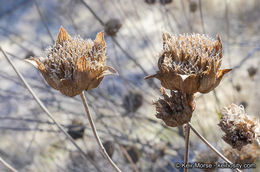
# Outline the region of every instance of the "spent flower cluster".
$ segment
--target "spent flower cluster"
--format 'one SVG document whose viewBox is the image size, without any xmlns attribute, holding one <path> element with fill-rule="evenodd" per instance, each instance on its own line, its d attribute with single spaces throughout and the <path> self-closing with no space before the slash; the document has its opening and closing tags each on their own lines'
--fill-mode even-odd
<svg viewBox="0 0 260 172">
<path fill-rule="evenodd" d="M 46 50 L 46 56 L 43 58 L 37 58 L 33 57 L 27 60 L 29 62 L 39 69 L 45 79 L 50 86 L 55 89 L 60 91 L 64 95 L 72 97 L 77 95 L 85 90 L 89 90 L 95 88 L 99 85 L 102 80 L 104 76 L 112 74 L 117 74 L 117 71 L 113 68 L 109 66 L 106 66 L 106 45 L 103 32 L 98 33 L 95 40 L 93 41 L 89 39 L 84 41 L 80 36 L 72 37 L 68 34 L 66 30 L 61 27 L 56 42 L 53 46 Z"/>
<path fill-rule="evenodd" d="M 206 35 L 196 34 L 171 35 L 170 33 L 165 32 L 162 37 L 163 41 L 163 50 L 159 57 L 158 66 L 159 71 L 156 72 L 156 74 L 145 77 L 145 79 L 155 78 L 160 80 L 162 87 L 171 90 L 171 95 L 167 96 L 164 90 L 163 93 L 162 91 L 164 99 L 160 99 L 154 103 L 156 106 L 157 114 L 157 118 L 163 119 L 166 124 L 170 126 L 179 126 L 189 122 L 195 107 L 194 93 L 198 92 L 203 93 L 208 93 L 218 86 L 224 75 L 232 69 L 220 69 L 223 55 L 222 50 L 222 43 L 219 35 L 217 36 L 217 40 L 215 40 Z M 187 104 L 192 105 L 193 106 L 187 106 Z"/>
<path fill-rule="evenodd" d="M 220 123 L 218 124 L 220 127 L 225 133 L 226 134 L 222 137 L 224 141 L 232 146 L 232 148 L 240 150 L 242 149 L 242 147 L 248 144 L 252 144 L 254 141 L 258 141 L 258 136 L 260 136 L 260 129 L 259 122 L 246 114 L 246 113 L 243 106 L 239 106 L 235 104 L 231 104 L 230 106 L 223 108 Z"/>
</svg>

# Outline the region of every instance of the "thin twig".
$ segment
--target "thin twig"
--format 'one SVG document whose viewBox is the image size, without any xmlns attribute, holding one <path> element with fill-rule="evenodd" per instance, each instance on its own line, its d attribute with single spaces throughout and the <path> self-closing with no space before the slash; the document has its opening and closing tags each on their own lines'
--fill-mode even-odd
<svg viewBox="0 0 260 172">
<path fill-rule="evenodd" d="M 187 164 L 188 164 L 189 156 L 189 144 L 190 130 L 189 124 L 186 124 L 185 127 L 185 152 L 184 163 Z M 187 172 L 188 172 L 188 168 L 185 168 L 184 171 Z"/>
<path fill-rule="evenodd" d="M 83 91 L 80 95 L 81 98 L 86 112 L 86 114 L 90 123 L 93 133 L 98 144 L 104 156 L 108 161 L 114 168 L 117 172 L 121 172 L 121 171 L 117 166 L 112 160 L 107 153 L 97 133 L 95 125 L 93 121 L 90 113 L 89 110 L 86 98 L 85 97 L 84 93 Z"/>
<path fill-rule="evenodd" d="M 132 61 L 133 61 L 135 65 L 139 67 L 145 75 L 149 75 L 148 74 L 144 68 L 134 59 L 136 58 L 134 58 L 125 50 L 123 48 L 119 43 L 114 37 L 111 37 L 113 42 L 117 45 L 120 50 Z M 93 10 L 84 0 L 80 0 L 80 1 L 92 14 L 96 19 L 97 20 L 98 20 L 101 25 L 104 26 L 104 22 L 102 20 Z"/>
<path fill-rule="evenodd" d="M 0 162 L 12 172 L 18 172 L 18 171 L 5 161 L 1 158 L 3 157 L 0 157 Z"/>
<path fill-rule="evenodd" d="M 37 0 L 34 0 L 36 8 L 37 8 L 37 11 L 40 17 L 42 22 L 48 33 L 53 43 L 55 43 L 55 41 L 52 35 L 46 22 L 40 10 Z"/>
<path fill-rule="evenodd" d="M 231 164 L 234 164 L 229 160 L 222 154 L 209 143 L 198 131 L 194 128 L 190 122 L 188 124 L 189 126 L 198 137 L 212 150 L 225 161 Z M 235 169 L 236 171 L 241 172 L 241 170 L 237 169 Z"/>
<path fill-rule="evenodd" d="M 42 109 L 47 115 L 55 124 L 59 129 L 70 141 L 79 151 L 81 153 L 82 157 L 91 162 L 95 167 L 98 171 L 101 171 L 98 166 L 94 163 L 82 149 L 77 145 L 73 139 L 65 130 L 55 119 L 53 116 L 44 105 L 42 102 L 34 92 L 30 86 L 18 70 L 13 63 L 11 59 L 10 59 L 2 48 L 1 46 L 0 49 L 4 56 L 10 64 L 15 71 L 18 76 L 24 84 L 35 100 Z"/>
<path fill-rule="evenodd" d="M 108 132 L 113 138 L 113 139 L 118 145 L 122 152 L 126 157 L 127 159 L 130 163 L 134 172 L 139 172 L 139 171 L 136 165 L 133 161 L 131 157 L 126 150 L 120 143 L 116 137 L 115 137 L 110 129 L 105 122 L 101 119 L 100 122 L 101 120 L 101 122 L 104 126 Z"/>
</svg>

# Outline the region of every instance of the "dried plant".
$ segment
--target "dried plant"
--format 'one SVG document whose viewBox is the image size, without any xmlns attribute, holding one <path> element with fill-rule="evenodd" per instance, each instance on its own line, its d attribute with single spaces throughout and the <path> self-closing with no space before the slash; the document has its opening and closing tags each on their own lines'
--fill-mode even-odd
<svg viewBox="0 0 260 172">
<path fill-rule="evenodd" d="M 155 2 L 155 0 L 146 0 L 144 1 L 148 4 L 154 4 Z"/>
<path fill-rule="evenodd" d="M 247 115 L 242 105 L 239 106 L 235 104 L 231 104 L 230 106 L 226 107 L 223 108 L 220 123 L 218 124 L 225 133 L 226 134 L 222 137 L 225 142 L 232 146 L 232 148 L 240 150 L 242 149 L 242 147 L 248 144 L 252 144 L 254 141 L 258 141 L 258 136 L 260 136 L 259 123 L 257 120 Z"/>
<path fill-rule="evenodd" d="M 121 28 L 122 24 L 119 19 L 111 19 L 107 21 L 104 26 L 104 29 L 107 35 L 111 36 L 115 36 L 119 30 Z"/>
<path fill-rule="evenodd" d="M 221 63 L 222 59 L 222 45 L 219 34 L 217 37 L 217 40 L 213 40 L 213 39 L 205 35 L 195 34 L 186 34 L 177 36 L 173 36 L 169 33 L 163 33 L 163 50 L 158 61 L 158 66 L 159 70 L 156 74 L 146 77 L 146 79 L 152 78 L 156 78 L 160 80 L 163 87 L 172 90 L 178 90 L 190 94 L 198 92 L 203 93 L 207 93 L 214 89 L 214 88 L 218 86 L 224 74 L 228 73 L 231 69 L 220 70 Z"/>
<path fill-rule="evenodd" d="M 252 66 L 247 69 L 248 75 L 252 78 L 256 75 L 257 71 L 257 68 L 253 66 Z"/>
<path fill-rule="evenodd" d="M 162 85 L 161 90 L 164 98 L 158 100 L 153 103 L 156 107 L 156 117 L 163 120 L 165 124 L 171 127 L 185 126 L 185 150 L 184 163 L 187 164 L 189 155 L 189 141 L 190 129 L 192 129 L 197 136 L 219 156 L 227 162 L 232 163 L 218 151 L 204 138 L 193 127 L 190 122 L 195 106 L 194 93 L 198 92 L 203 93 L 208 93 L 218 86 L 224 74 L 228 73 L 232 69 L 226 69 L 220 70 L 222 58 L 222 45 L 219 34 L 216 41 L 206 35 L 194 34 L 186 34 L 177 36 L 173 36 L 169 33 L 163 33 L 163 51 L 160 56 L 158 62 L 158 66 L 159 70 L 156 74 L 145 77 L 145 79 L 156 78 L 160 80 Z M 171 96 L 167 95 L 165 89 L 170 89 Z M 184 168 L 184 172 L 188 172 L 188 168 Z M 240 171 L 237 168 L 236 171 Z"/>
<path fill-rule="evenodd" d="M 103 145 L 104 145 L 104 147 L 110 158 L 112 158 L 113 155 L 115 150 L 115 147 L 113 142 L 108 140 L 109 141 L 105 141 Z"/>
<path fill-rule="evenodd" d="M 102 80 L 104 76 L 112 74 L 117 74 L 116 70 L 113 68 L 105 65 L 106 59 L 106 55 L 105 57 L 106 50 L 103 32 L 98 33 L 94 42 L 90 39 L 84 40 L 79 36 L 75 37 L 71 37 L 61 26 L 55 45 L 48 49 L 47 53 L 45 58 L 37 58 L 33 57 L 27 60 L 29 62 L 39 69 L 45 79 L 50 86 L 55 89 L 60 91 L 64 95 L 72 97 L 77 95 L 85 90 L 89 90 L 95 88 L 99 85 Z"/>
<path fill-rule="evenodd" d="M 45 58 L 41 60 L 37 58 L 31 58 L 25 61 L 29 62 L 39 69 L 42 74 L 49 85 L 55 89 L 59 90 L 63 94 L 70 97 L 80 94 L 86 113 L 86 115 L 90 123 L 93 133 L 103 155 L 113 167 L 116 171 L 120 172 L 121 171 L 111 159 L 107 153 L 97 133 L 95 125 L 92 119 L 86 99 L 83 91 L 86 90 L 87 91 L 91 89 L 95 88 L 99 85 L 102 80 L 104 76 L 112 74 L 117 74 L 117 71 L 113 68 L 105 65 L 106 59 L 106 45 L 103 32 L 98 33 L 94 42 L 91 40 L 83 40 L 80 36 L 76 37 L 71 37 L 61 26 L 58 37 L 54 46 L 47 50 L 47 54 Z"/>
<path fill-rule="evenodd" d="M 68 128 L 67 132 L 72 138 L 76 140 L 78 139 L 82 139 L 84 135 L 85 129 L 86 128 L 85 125 L 82 123 L 83 122 L 75 119 L 73 119 L 71 124 L 67 126 L 69 127 Z"/>
<path fill-rule="evenodd" d="M 130 112 L 135 112 L 141 107 L 143 103 L 143 98 L 144 100 L 142 93 L 137 91 L 131 91 L 126 95 L 124 97 L 123 102 L 123 106 L 128 114 Z"/>
<path fill-rule="evenodd" d="M 197 1 L 195 0 L 190 0 L 189 3 L 189 7 L 190 11 L 194 13 L 195 12 L 197 11 L 198 5 Z"/>
<path fill-rule="evenodd" d="M 156 117 L 163 120 L 164 121 L 166 125 L 173 127 L 181 126 L 182 125 L 189 122 L 192 116 L 192 112 L 194 111 L 195 107 L 195 103 L 194 96 L 193 94 L 189 94 L 183 93 L 179 91 L 175 91 L 171 90 L 171 94 L 169 97 L 166 92 L 164 88 L 161 88 L 161 92 L 163 96 L 162 100 L 161 98 L 153 103 L 156 107 Z"/>
<path fill-rule="evenodd" d="M 172 3 L 173 0 L 160 0 L 160 2 L 163 6 L 164 5 Z"/>
<path fill-rule="evenodd" d="M 257 144 L 255 143 L 244 146 L 239 152 L 239 150 L 230 148 L 230 147 L 225 149 L 224 151 L 224 155 L 232 161 L 232 162 L 237 164 L 254 163 L 259 159 L 260 155 L 259 148 Z"/>
</svg>

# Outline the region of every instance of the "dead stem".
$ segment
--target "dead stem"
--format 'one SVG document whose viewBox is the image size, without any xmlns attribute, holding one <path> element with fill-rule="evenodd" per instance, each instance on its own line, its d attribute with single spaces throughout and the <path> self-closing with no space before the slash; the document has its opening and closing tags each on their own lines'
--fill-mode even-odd
<svg viewBox="0 0 260 172">
<path fill-rule="evenodd" d="M 234 164 L 229 160 L 222 154 L 209 143 L 198 131 L 194 128 L 190 122 L 189 123 L 188 122 L 189 128 L 191 128 L 196 135 L 212 150 L 225 161 L 231 164 Z M 238 172 L 240 172 L 242 171 L 238 169 L 234 169 Z"/>
<path fill-rule="evenodd" d="M 40 17 L 42 22 L 48 33 L 53 43 L 55 43 L 55 41 L 53 37 L 47 24 L 40 10 L 39 5 L 37 1 L 38 0 L 34 0 L 37 11 Z"/>
<path fill-rule="evenodd" d="M 113 138 L 113 139 L 119 147 L 122 152 L 130 163 L 134 172 L 139 172 L 139 171 L 136 165 L 133 161 L 131 157 L 126 150 L 120 143 L 110 130 L 110 129 L 105 122 L 101 119 L 100 122 L 101 120 L 101 122 L 104 126 L 108 132 Z"/>
<path fill-rule="evenodd" d="M 185 165 L 188 164 L 189 156 L 189 144 L 190 130 L 189 124 L 185 124 L 184 128 L 185 126 L 185 154 L 184 161 Z M 188 172 L 188 168 L 184 168 L 184 171 L 187 172 Z"/>
<path fill-rule="evenodd" d="M 86 114 L 90 123 L 93 133 L 98 144 L 103 155 L 113 167 L 117 172 L 121 172 L 121 171 L 117 166 L 112 160 L 107 153 L 97 133 L 95 125 L 93 121 L 90 113 L 89 110 L 86 98 L 85 97 L 84 93 L 83 91 L 80 95 L 81 98 L 86 112 Z"/>
<path fill-rule="evenodd" d="M 10 64 L 15 71 L 18 76 L 24 84 L 25 86 L 42 109 L 47 115 L 55 124 L 59 129 L 70 141 L 78 150 L 81 154 L 83 158 L 90 161 L 95 168 L 99 171 L 102 171 L 99 168 L 88 156 L 75 142 L 71 137 L 59 123 L 55 120 L 53 116 L 44 105 L 42 102 L 34 92 L 27 82 L 21 74 L 13 63 L 11 59 L 7 56 L 3 49 L 0 46 L 0 51 L 2 52 L 4 56 Z"/>
<path fill-rule="evenodd" d="M 0 162 L 12 172 L 18 172 L 18 171 L 5 161 L 1 158 L 3 157 L 0 157 Z"/>
</svg>

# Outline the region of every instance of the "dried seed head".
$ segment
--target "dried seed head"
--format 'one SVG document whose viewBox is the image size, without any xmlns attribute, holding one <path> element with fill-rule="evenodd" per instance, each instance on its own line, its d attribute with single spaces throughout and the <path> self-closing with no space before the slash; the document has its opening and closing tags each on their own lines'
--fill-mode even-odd
<svg viewBox="0 0 260 172">
<path fill-rule="evenodd" d="M 155 0 L 146 0 L 144 1 L 148 4 L 154 4 L 155 2 Z"/>
<path fill-rule="evenodd" d="M 153 103 L 156 107 L 156 117 L 163 120 L 167 126 L 175 127 L 180 126 L 190 121 L 193 112 L 195 108 L 195 103 L 194 96 L 193 94 L 189 94 L 183 93 L 179 91 L 175 91 L 171 90 L 171 94 L 170 96 L 166 94 L 165 90 L 161 87 L 162 96 L 163 94 L 163 99 L 160 98 L 160 99 Z"/>
<path fill-rule="evenodd" d="M 259 149 L 257 144 L 255 142 L 254 144 L 250 144 L 245 146 L 239 152 L 237 149 L 227 148 L 224 151 L 224 155 L 234 163 L 237 164 L 254 163 L 259 159 L 260 155 Z"/>
<path fill-rule="evenodd" d="M 111 36 L 115 36 L 117 32 L 118 32 L 122 25 L 120 21 L 121 20 L 115 19 L 111 19 L 105 23 L 104 28 L 107 35 Z"/>
<path fill-rule="evenodd" d="M 221 66 L 222 54 L 222 44 L 219 36 L 217 36 L 218 40 L 214 40 L 209 37 L 205 35 L 195 34 L 188 34 L 176 36 L 172 36 L 168 33 L 163 33 L 163 51 L 158 61 L 158 66 L 159 70 L 156 74 L 149 76 L 145 77 L 145 79 L 156 78 L 160 80 L 163 87 L 173 90 L 178 90 L 190 94 L 197 93 L 195 92 L 207 93 L 213 89 L 218 86 L 224 74 L 228 73 L 231 69 L 218 70 Z"/>
<path fill-rule="evenodd" d="M 225 133 L 226 134 L 222 137 L 225 142 L 232 146 L 232 148 L 240 150 L 245 145 L 253 143 L 254 141 L 258 141 L 258 137 L 260 134 L 259 125 L 258 121 L 248 116 L 245 111 L 243 106 L 242 105 L 238 106 L 234 104 L 231 104 L 230 106 L 223 108 L 220 123 L 218 124 Z"/>
<path fill-rule="evenodd" d="M 85 127 L 83 123 L 82 122 L 75 119 L 74 119 L 70 125 L 68 125 L 68 129 L 67 132 L 72 138 L 76 140 L 78 139 L 82 139 L 84 135 Z"/>
<path fill-rule="evenodd" d="M 112 158 L 113 154 L 115 150 L 114 143 L 111 141 L 105 141 L 103 145 L 106 151 L 110 158 Z"/>
<path fill-rule="evenodd" d="M 195 0 L 190 0 L 189 7 L 189 8 L 191 12 L 196 12 L 196 11 L 198 7 L 197 1 Z"/>
<path fill-rule="evenodd" d="M 247 69 L 248 73 L 248 74 L 250 77 L 254 77 L 254 76 L 257 72 L 257 68 L 256 68 L 252 66 Z"/>
<path fill-rule="evenodd" d="M 124 97 L 123 104 L 124 109 L 125 107 L 126 112 L 135 112 L 142 106 L 143 102 L 143 95 L 139 92 L 130 91 L 129 94 L 128 94 Z"/>
<path fill-rule="evenodd" d="M 169 4 L 173 1 L 171 0 L 160 0 L 160 3 L 163 5 Z"/>
<path fill-rule="evenodd" d="M 236 86 L 235 84 L 235 88 L 237 92 L 240 92 L 241 90 L 241 85 L 237 84 Z"/>
<path fill-rule="evenodd" d="M 98 33 L 94 42 L 90 39 L 84 40 L 79 36 L 75 37 L 71 37 L 61 26 L 57 40 L 55 45 L 48 49 L 47 52 L 46 57 L 42 59 L 36 58 L 31 58 L 27 60 L 29 62 L 39 69 L 42 74 L 49 85 L 55 89 L 59 90 L 64 95 L 72 97 L 79 94 L 84 90 L 89 90 L 95 88 L 99 85 L 102 80 L 104 76 L 111 74 L 117 74 L 116 70 L 111 67 L 105 65 L 106 58 L 105 54 L 106 50 L 106 45 L 104 39 L 103 32 Z"/>
</svg>

